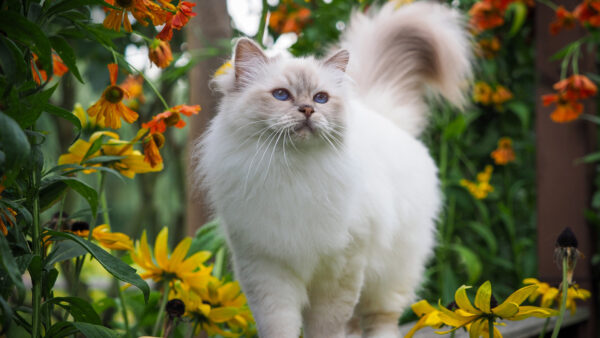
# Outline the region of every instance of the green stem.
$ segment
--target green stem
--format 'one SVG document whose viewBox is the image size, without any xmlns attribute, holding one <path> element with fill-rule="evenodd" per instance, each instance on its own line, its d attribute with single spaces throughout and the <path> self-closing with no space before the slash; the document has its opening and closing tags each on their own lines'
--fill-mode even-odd
<svg viewBox="0 0 600 338">
<path fill-rule="evenodd" d="M 195 320 L 191 330 L 189 334 L 188 338 L 193 338 L 194 335 L 199 325 L 199 321 L 197 320 Z"/>
<path fill-rule="evenodd" d="M 225 261 L 225 250 L 224 246 L 221 246 L 218 250 L 216 254 L 213 273 L 213 276 L 217 278 L 217 279 L 221 279 L 222 275 L 222 273 Z"/>
<path fill-rule="evenodd" d="M 109 216 L 107 203 L 106 194 L 106 193 L 104 189 L 100 191 L 100 200 L 102 211 L 103 220 L 104 224 L 106 224 L 110 226 L 110 218 Z M 100 175 L 104 176 L 104 172 Z M 104 177 L 103 178 L 102 180 L 104 180 Z"/>
<path fill-rule="evenodd" d="M 40 180 L 39 173 L 37 166 L 37 162 L 34 162 L 31 180 L 33 196 L 32 211 L 33 222 L 32 233 L 32 241 L 34 258 L 36 256 L 42 258 L 42 252 L 40 224 L 39 185 Z M 42 289 L 42 278 L 41 271 L 40 271 L 34 275 L 38 278 L 32 278 L 32 337 L 37 338 L 41 332 L 41 311 Z M 36 149 L 32 151 L 38 151 Z"/>
<path fill-rule="evenodd" d="M 261 17 L 259 23 L 259 28 L 257 33 L 255 37 L 255 39 L 263 48 L 265 47 L 263 43 L 264 36 L 265 30 L 268 24 L 267 20 L 266 20 L 268 12 L 268 4 L 267 0 L 262 0 L 262 8 Z"/>
<path fill-rule="evenodd" d="M 114 283 L 116 288 L 119 300 L 121 304 L 121 312 L 123 319 L 125 327 L 126 333 L 126 337 L 135 337 L 135 335 L 131 332 L 128 320 L 126 305 L 118 280 L 115 278 L 113 278 Z"/>
<path fill-rule="evenodd" d="M 563 257 L 562 268 L 563 275 L 562 282 L 562 296 L 559 313 L 551 338 L 556 338 L 560 331 L 566 308 L 567 295 L 568 291 L 567 270 L 567 257 Z"/>
<path fill-rule="evenodd" d="M 538 338 L 543 338 L 545 337 L 546 331 L 550 321 L 550 318 L 547 318 L 542 329 Z"/>
<path fill-rule="evenodd" d="M 169 288 L 169 283 L 168 281 L 164 281 L 163 296 L 160 305 L 156 320 L 155 325 L 152 332 L 152 336 L 157 336 L 158 333 L 163 321 L 162 318 L 164 314 L 167 302 L 168 302 Z"/>
<path fill-rule="evenodd" d="M 492 316 L 489 317 L 488 322 L 489 338 L 493 338 L 494 336 L 494 320 Z"/>
</svg>

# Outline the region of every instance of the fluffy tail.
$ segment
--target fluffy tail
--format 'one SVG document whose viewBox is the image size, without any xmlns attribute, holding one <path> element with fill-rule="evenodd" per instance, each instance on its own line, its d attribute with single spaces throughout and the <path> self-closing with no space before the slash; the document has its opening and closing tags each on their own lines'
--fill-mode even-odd
<svg viewBox="0 0 600 338">
<path fill-rule="evenodd" d="M 430 2 L 417 2 L 396 9 L 394 2 L 388 2 L 384 7 L 366 14 L 356 12 L 352 17 L 348 28 L 341 38 L 341 47 L 350 51 L 350 62 L 347 72 L 356 82 L 360 95 L 368 105 L 387 117 L 403 129 L 416 136 L 427 126 L 427 112 L 424 100 L 426 85 L 455 105 L 462 107 L 465 101 L 465 93 L 471 73 L 471 47 L 463 19 L 459 12 L 446 6 Z"/>
</svg>

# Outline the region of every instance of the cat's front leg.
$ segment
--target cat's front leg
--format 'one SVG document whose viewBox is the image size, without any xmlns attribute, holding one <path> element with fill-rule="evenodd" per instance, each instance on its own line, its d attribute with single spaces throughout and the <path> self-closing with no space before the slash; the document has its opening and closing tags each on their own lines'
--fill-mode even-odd
<svg viewBox="0 0 600 338">
<path fill-rule="evenodd" d="M 346 327 L 353 314 L 354 308 L 358 301 L 364 278 L 364 269 L 366 261 L 363 255 L 356 254 L 349 258 L 339 260 L 326 268 L 311 284 L 309 290 L 309 306 L 303 311 L 304 329 L 304 337 L 311 338 L 346 338 Z"/>
<path fill-rule="evenodd" d="M 237 257 L 234 253 L 234 260 L 237 277 L 241 284 L 256 322 L 260 338 L 299 338 L 302 321 L 301 316 L 301 309 L 307 302 L 306 288 L 303 282 L 288 268 L 273 260 L 255 256 L 249 256 Z"/>
</svg>

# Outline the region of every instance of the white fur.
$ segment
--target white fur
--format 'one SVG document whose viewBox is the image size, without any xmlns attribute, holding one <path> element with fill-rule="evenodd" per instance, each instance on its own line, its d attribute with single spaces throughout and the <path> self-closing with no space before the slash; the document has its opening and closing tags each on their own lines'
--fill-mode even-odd
<svg viewBox="0 0 600 338">
<path fill-rule="evenodd" d="M 425 105 L 414 99 L 404 105 L 391 99 L 385 83 L 370 78 L 371 85 L 384 89 L 385 98 L 377 102 L 372 90 L 366 90 L 359 62 L 367 57 L 364 50 L 360 52 L 361 37 L 345 36 L 352 61 L 354 51 L 361 56 L 347 68 L 350 79 L 340 70 L 340 64 L 311 59 L 258 58 L 254 56 L 236 55 L 238 79 L 233 70 L 215 79 L 216 88 L 224 94 L 219 111 L 197 148 L 198 174 L 220 219 L 233 254 L 234 268 L 257 322 L 260 336 L 270 338 L 297 338 L 303 326 L 305 337 L 335 338 L 357 333 L 359 322 L 364 337 L 398 337 L 397 318 L 412 301 L 434 243 L 435 219 L 441 207 L 441 196 L 438 186 L 437 169 L 426 148 L 415 136 L 417 128 L 389 115 L 402 111 L 409 121 L 423 119 Z M 427 3 L 406 6 L 412 16 L 417 11 L 426 24 L 433 24 L 428 15 L 433 12 L 437 18 L 451 17 L 453 33 L 464 37 L 455 13 L 442 6 Z M 464 81 L 463 75 L 435 74 L 433 80 L 412 72 L 405 80 L 387 84 L 400 91 L 421 87 L 424 81 L 453 78 L 441 86 L 451 86 L 450 81 Z M 317 108 L 310 119 L 315 131 L 311 133 L 305 128 L 294 131 L 306 118 L 296 110 L 296 104 L 310 103 Z M 270 95 L 274 88 L 287 88 L 295 100 L 279 102 Z M 330 102 L 321 105 L 310 101 L 317 91 L 329 92 Z M 378 27 L 378 14 L 360 19 L 359 25 Z M 461 63 L 468 63 L 469 55 L 464 43 L 455 54 Z M 394 12 L 388 4 L 380 12 L 402 18 L 403 9 Z M 432 27 L 425 38 L 438 39 L 437 30 Z M 362 71 L 373 72 L 368 61 Z M 394 55 L 400 59 L 410 59 L 411 55 Z M 352 23 L 350 33 L 361 30 Z M 346 324 L 352 319 L 352 328 L 346 332 Z M 385 23 L 381 29 L 395 29 Z M 436 71 L 446 72 L 451 70 L 437 67 Z M 411 19 L 411 23 L 421 25 L 421 21 Z M 435 44 L 434 53 L 443 52 Z M 372 46 L 373 53 L 383 46 Z"/>
</svg>

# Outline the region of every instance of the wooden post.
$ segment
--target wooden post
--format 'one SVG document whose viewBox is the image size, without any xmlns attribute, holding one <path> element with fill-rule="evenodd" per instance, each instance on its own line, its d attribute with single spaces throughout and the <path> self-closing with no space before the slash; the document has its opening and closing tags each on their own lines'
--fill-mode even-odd
<svg viewBox="0 0 600 338">
<path fill-rule="evenodd" d="M 570 226 L 579 240 L 579 250 L 588 257 L 578 262 L 574 279 L 583 288 L 592 290 L 592 272 L 590 258 L 594 252 L 596 243 L 593 243 L 592 228 L 586 221 L 583 213 L 590 207 L 590 198 L 594 188 L 593 183 L 595 165 L 586 165 L 576 161 L 595 150 L 597 127 L 591 123 L 581 120 L 563 124 L 554 122 L 549 118 L 554 106 L 542 107 L 541 95 L 553 93 L 552 85 L 560 80 L 560 61 L 551 61 L 550 57 L 569 43 L 587 34 L 584 28 L 578 26 L 574 29 L 560 32 L 556 37 L 550 34 L 549 25 L 555 18 L 554 11 L 542 4 L 538 4 L 535 9 L 536 49 L 536 72 L 538 76 L 536 88 L 537 184 L 538 273 L 541 280 L 557 287 L 561 279 L 561 270 L 553 260 L 553 254 L 556 238 L 565 227 Z M 591 316 L 587 323 L 579 326 L 570 337 L 596 337 L 595 310 L 593 297 L 584 304 L 591 307 Z M 579 73 L 595 72 L 594 65 L 595 55 L 582 48 L 582 56 L 579 61 Z M 596 115 L 595 101 L 585 100 L 585 113 Z M 560 3 L 570 11 L 581 1 L 575 0 L 566 0 Z"/>
<path fill-rule="evenodd" d="M 204 48 L 213 48 L 222 45 L 222 41 L 232 39 L 232 30 L 225 0 L 205 0 L 196 2 L 197 6 L 193 8 L 197 15 L 188 25 L 187 36 L 189 50 L 200 50 Z M 202 108 L 200 114 L 190 119 L 190 132 L 187 147 L 189 153 L 193 145 L 205 129 L 207 124 L 216 112 L 216 97 L 209 87 L 209 81 L 217 68 L 223 63 L 228 55 L 222 55 L 203 59 L 192 69 L 189 76 L 190 86 L 190 104 L 200 104 Z M 194 235 L 196 230 L 209 219 L 210 215 L 202 193 L 197 191 L 198 187 L 191 186 L 190 166 L 188 159 L 187 174 L 187 183 L 186 200 L 186 227 L 188 235 Z M 229 49 L 223 53 L 230 53 Z"/>
</svg>

